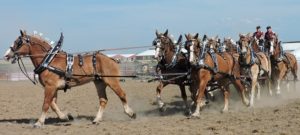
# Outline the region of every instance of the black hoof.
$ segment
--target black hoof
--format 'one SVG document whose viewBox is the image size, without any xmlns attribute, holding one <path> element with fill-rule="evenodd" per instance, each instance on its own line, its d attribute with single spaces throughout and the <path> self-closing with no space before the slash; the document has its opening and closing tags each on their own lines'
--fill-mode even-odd
<svg viewBox="0 0 300 135">
<path fill-rule="evenodd" d="M 160 113 L 161 112 L 165 112 L 166 110 L 166 106 L 164 104 L 163 106 L 159 108 Z"/>
<path fill-rule="evenodd" d="M 92 124 L 95 125 L 99 125 L 99 122 L 94 122 L 93 120 Z"/>
<path fill-rule="evenodd" d="M 134 114 L 129 118 L 134 119 L 136 119 L 137 115 L 136 117 L 136 113 L 132 113 Z"/>
<path fill-rule="evenodd" d="M 190 110 L 186 110 L 184 113 L 185 116 L 191 116 L 192 112 Z"/>
<path fill-rule="evenodd" d="M 67 114 L 68 119 L 71 121 L 75 120 L 74 119 L 74 118 L 71 114 Z"/>
</svg>

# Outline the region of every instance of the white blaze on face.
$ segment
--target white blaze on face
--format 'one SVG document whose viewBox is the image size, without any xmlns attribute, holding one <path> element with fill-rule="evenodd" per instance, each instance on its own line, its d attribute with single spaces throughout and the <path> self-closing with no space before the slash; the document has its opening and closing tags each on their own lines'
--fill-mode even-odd
<svg viewBox="0 0 300 135">
<path fill-rule="evenodd" d="M 158 59 L 160 51 L 160 47 L 157 47 L 155 50 L 155 59 Z"/>
<path fill-rule="evenodd" d="M 273 53 L 274 49 L 274 44 L 272 40 L 270 43 L 271 44 L 270 47 L 270 53 L 274 54 Z"/>
<path fill-rule="evenodd" d="M 194 61 L 194 48 L 192 44 L 189 49 L 190 49 L 190 56 L 189 61 L 192 62 Z"/>
<path fill-rule="evenodd" d="M 246 53 L 247 51 L 245 46 L 242 46 L 242 53 Z"/>
<path fill-rule="evenodd" d="M 13 57 L 14 54 L 12 50 L 11 49 L 10 47 L 5 53 L 4 56 L 4 60 L 8 61 L 11 57 Z M 10 46 L 13 47 L 13 45 Z"/>
</svg>

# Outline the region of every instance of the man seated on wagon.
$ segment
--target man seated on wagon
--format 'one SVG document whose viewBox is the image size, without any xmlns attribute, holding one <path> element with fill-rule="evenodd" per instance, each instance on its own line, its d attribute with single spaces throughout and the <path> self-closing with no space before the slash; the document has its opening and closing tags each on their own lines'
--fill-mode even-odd
<svg viewBox="0 0 300 135">
<path fill-rule="evenodd" d="M 264 38 L 264 34 L 261 30 L 261 28 L 262 27 L 258 26 L 257 25 L 256 30 L 253 34 L 253 37 L 259 46 L 261 51 L 264 51 L 264 44 L 263 46 L 264 41 L 263 36 Z"/>
</svg>

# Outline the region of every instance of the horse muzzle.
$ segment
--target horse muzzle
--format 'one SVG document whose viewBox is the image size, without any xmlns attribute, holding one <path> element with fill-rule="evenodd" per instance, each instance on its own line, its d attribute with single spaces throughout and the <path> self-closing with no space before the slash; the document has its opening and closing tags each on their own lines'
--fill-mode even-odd
<svg viewBox="0 0 300 135">
<path fill-rule="evenodd" d="M 16 63 L 17 57 L 16 53 L 13 52 L 12 49 L 8 49 L 4 55 L 3 59 L 6 61 L 10 61 L 10 59 L 12 64 Z"/>
</svg>

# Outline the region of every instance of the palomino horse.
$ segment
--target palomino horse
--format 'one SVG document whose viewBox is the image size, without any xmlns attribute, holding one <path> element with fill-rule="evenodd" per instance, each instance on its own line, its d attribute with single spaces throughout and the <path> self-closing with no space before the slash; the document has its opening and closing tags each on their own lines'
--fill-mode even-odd
<svg viewBox="0 0 300 135">
<path fill-rule="evenodd" d="M 224 52 L 222 56 L 218 54 L 215 54 L 218 65 L 217 73 L 213 69 L 215 66 L 212 56 L 208 51 L 203 51 L 207 45 L 208 46 L 212 47 L 217 45 L 219 42 L 213 39 L 209 39 L 202 44 L 198 38 L 198 33 L 194 36 L 189 34 L 185 35 L 187 40 L 185 46 L 188 50 L 189 54 L 189 60 L 192 67 L 191 75 L 192 79 L 197 82 L 197 87 L 193 90 L 198 90 L 195 101 L 196 108 L 194 112 L 192 113 L 192 117 L 200 117 L 200 108 L 206 104 L 203 102 L 205 90 L 209 83 L 216 81 L 224 93 L 224 106 L 223 110 L 224 112 L 228 111 L 229 95 L 229 83 L 233 83 L 236 88 L 239 92 L 242 98 L 243 103 L 248 106 L 249 102 L 245 95 L 244 88 L 241 82 L 238 78 L 240 78 L 239 66 L 238 62 L 234 60 L 233 56 L 228 53 Z"/>
<path fill-rule="evenodd" d="M 263 52 L 259 52 L 255 53 L 253 50 L 252 45 L 254 41 L 255 40 L 251 40 L 251 37 L 240 34 L 240 38 L 238 42 L 239 45 L 241 50 L 239 60 L 241 68 L 241 72 L 247 79 L 244 80 L 251 80 L 250 83 L 251 90 L 250 93 L 251 93 L 250 98 L 250 106 L 252 107 L 254 106 L 255 88 L 256 87 L 258 88 L 257 97 L 257 99 L 260 99 L 260 86 L 258 82 L 258 79 L 262 77 L 266 78 L 268 85 L 270 95 L 272 95 L 272 92 L 270 87 L 271 85 L 270 79 L 271 75 L 271 66 L 269 61 L 267 57 Z"/>
<path fill-rule="evenodd" d="M 281 46 L 281 42 L 278 41 L 278 36 L 275 36 L 274 35 L 273 40 L 267 41 L 266 49 L 267 49 L 270 56 L 272 67 L 272 81 L 277 85 L 276 90 L 277 88 L 277 92 L 275 93 L 279 94 L 281 93 L 280 88 L 281 81 L 286 80 L 287 80 L 287 85 L 286 83 L 287 89 L 288 92 L 289 90 L 289 82 L 287 78 L 288 73 L 291 72 L 294 78 L 294 87 L 297 80 L 297 74 L 298 66 L 296 58 L 293 54 L 286 52 L 283 53 L 283 50 Z"/>
<path fill-rule="evenodd" d="M 165 109 L 165 105 L 161 98 L 161 93 L 164 87 L 168 85 L 169 84 L 175 84 L 179 86 L 181 93 L 181 95 L 185 103 L 186 107 L 186 113 L 190 115 L 190 108 L 188 103 L 187 98 L 185 87 L 187 79 L 187 75 L 175 75 L 178 73 L 187 73 L 188 71 L 188 62 L 186 58 L 181 52 L 181 48 L 180 43 L 181 45 L 182 36 L 180 36 L 177 42 L 178 43 L 174 43 L 172 39 L 168 36 L 168 31 L 167 29 L 165 33 L 160 33 L 156 30 L 156 37 L 153 42 L 153 46 L 155 46 L 155 54 L 154 58 L 158 60 L 157 71 L 155 72 L 159 73 L 164 74 L 167 76 L 162 75 L 162 79 L 157 87 L 156 91 L 157 95 L 157 103 L 160 111 L 164 111 Z M 166 74 L 170 74 L 171 74 L 175 74 L 170 76 Z"/>
<path fill-rule="evenodd" d="M 39 74 L 39 79 L 40 83 L 44 86 L 44 102 L 42 108 L 42 114 L 38 120 L 34 125 L 34 127 L 41 127 L 44 123 L 48 109 L 51 107 L 53 111 L 57 114 L 60 119 L 67 120 L 69 119 L 67 115 L 62 113 L 57 105 L 57 91 L 64 89 L 67 84 L 68 88 L 69 88 L 87 83 L 93 81 L 96 86 L 100 105 L 96 117 L 93 121 L 94 125 L 98 123 L 102 120 L 102 116 L 107 103 L 106 87 L 109 86 L 118 96 L 122 102 L 125 112 L 129 117 L 134 118 L 137 116 L 133 111 L 128 105 L 125 93 L 121 87 L 119 83 L 119 68 L 118 63 L 106 56 L 96 51 L 93 55 L 89 54 L 83 55 L 81 56 L 84 64 L 80 66 L 79 63 L 79 56 L 74 56 L 73 73 L 69 80 L 65 80 L 66 76 L 58 73 L 65 73 L 67 64 L 66 60 L 68 55 L 65 52 L 59 51 L 54 57 L 52 61 L 49 65 L 53 69 L 47 68 Z M 23 56 L 29 56 L 34 66 L 37 67 L 42 63 L 44 58 L 49 52 L 52 48 L 46 41 L 40 37 L 33 35 L 27 35 L 26 32 L 21 30 L 21 35 L 15 40 L 13 45 L 9 48 L 4 56 L 5 60 L 10 60 L 12 58 L 20 58 Z M 115 77 L 100 77 L 106 75 L 117 76 Z"/>
</svg>

